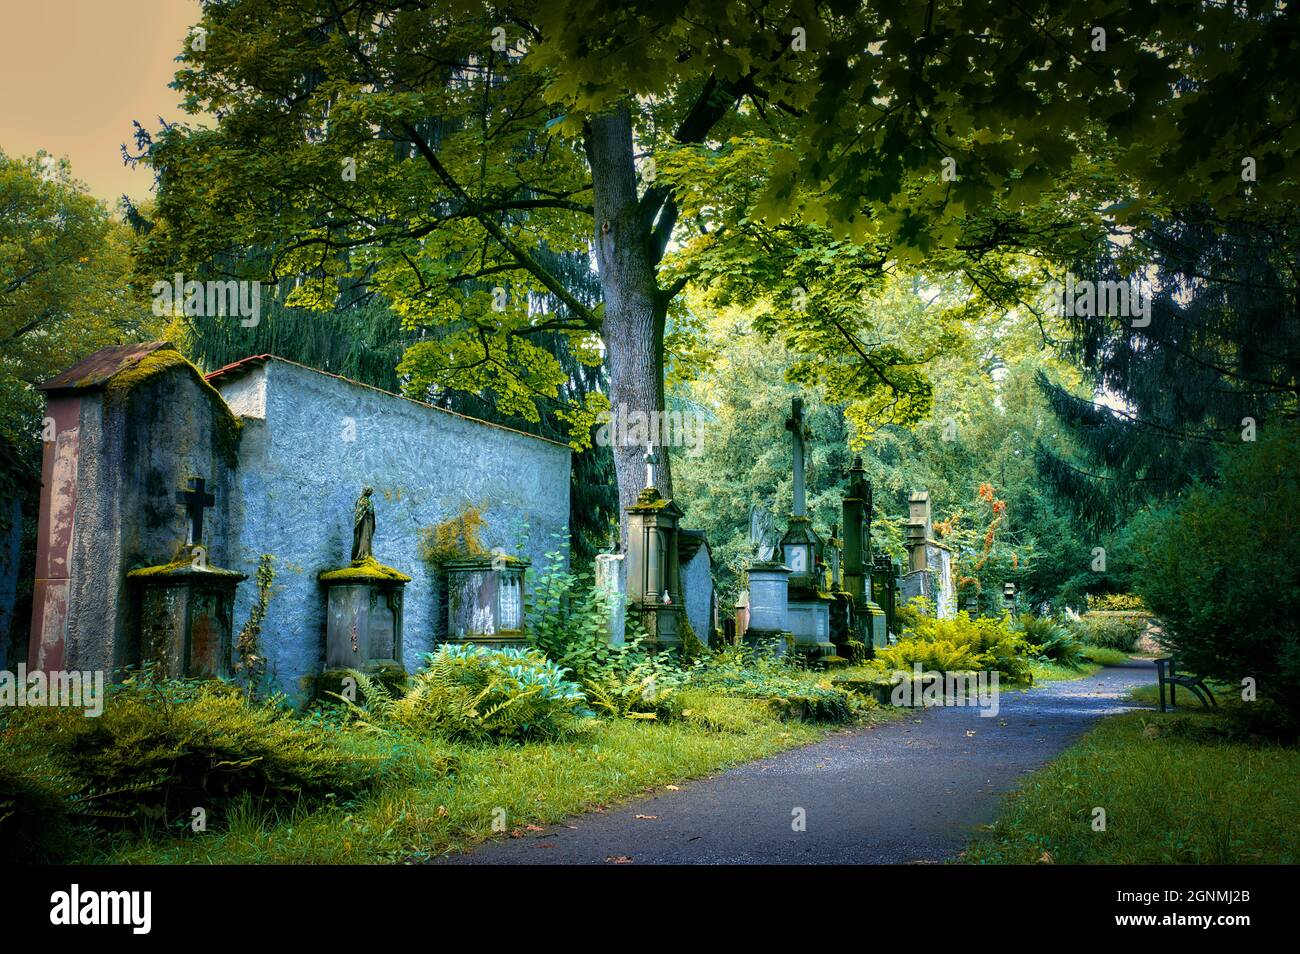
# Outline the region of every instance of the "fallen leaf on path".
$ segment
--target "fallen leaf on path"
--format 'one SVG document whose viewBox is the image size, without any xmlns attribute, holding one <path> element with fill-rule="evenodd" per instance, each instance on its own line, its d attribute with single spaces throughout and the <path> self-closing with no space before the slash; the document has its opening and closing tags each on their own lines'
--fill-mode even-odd
<svg viewBox="0 0 1300 954">
<path fill-rule="evenodd" d="M 620 855 L 618 856 L 607 856 L 606 861 L 617 865 L 634 863 L 632 857 L 624 855 Z"/>
</svg>

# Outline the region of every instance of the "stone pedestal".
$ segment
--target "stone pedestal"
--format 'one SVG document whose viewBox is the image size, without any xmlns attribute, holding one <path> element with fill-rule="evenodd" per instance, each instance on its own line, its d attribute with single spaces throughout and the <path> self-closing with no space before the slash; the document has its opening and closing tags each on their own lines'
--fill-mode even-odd
<svg viewBox="0 0 1300 954">
<path fill-rule="evenodd" d="M 447 582 L 448 636 L 450 640 L 501 645 L 518 645 L 526 640 L 524 613 L 524 580 L 529 561 L 502 555 L 487 558 L 459 560 L 443 564 Z"/>
<path fill-rule="evenodd" d="M 754 562 L 748 569 L 748 623 L 743 635 L 744 642 L 750 646 L 777 640 L 783 648 L 789 633 L 788 606 L 789 567 L 777 562 Z"/>
<path fill-rule="evenodd" d="M 231 676 L 232 608 L 237 584 L 247 578 L 242 574 L 196 562 L 182 560 L 169 564 L 136 569 L 127 574 L 138 607 L 140 628 L 140 660 L 153 666 L 160 675 L 171 677 L 221 678 Z"/>
<path fill-rule="evenodd" d="M 410 577 L 369 557 L 347 567 L 320 573 L 318 579 L 326 591 L 327 611 L 326 626 L 325 671 L 350 669 L 375 670 L 402 666 L 403 618 L 403 589 Z"/>
</svg>

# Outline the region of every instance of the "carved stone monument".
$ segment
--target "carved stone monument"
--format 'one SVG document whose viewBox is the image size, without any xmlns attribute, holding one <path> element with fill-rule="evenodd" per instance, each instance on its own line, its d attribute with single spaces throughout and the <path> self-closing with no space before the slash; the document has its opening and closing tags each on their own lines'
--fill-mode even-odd
<svg viewBox="0 0 1300 954">
<path fill-rule="evenodd" d="M 921 595 L 933 602 L 936 617 L 947 620 L 956 616 L 956 590 L 953 578 L 951 550 L 932 538 L 931 506 L 928 491 L 918 491 L 911 494 L 909 500 L 909 521 L 906 532 L 906 546 L 908 554 L 908 564 L 902 585 L 902 597 L 905 601 Z"/>
<path fill-rule="evenodd" d="M 682 512 L 672 500 L 663 497 L 655 486 L 658 458 L 652 446 L 648 445 L 645 459 L 647 467 L 646 485 L 633 506 L 627 509 L 628 519 L 627 593 L 629 604 L 640 617 L 648 646 L 653 652 L 679 647 L 682 642 L 680 619 L 682 600 L 677 532 Z"/>
<path fill-rule="evenodd" d="M 748 590 L 749 598 L 747 626 L 743 635 L 744 641 L 751 645 L 762 645 L 775 641 L 780 649 L 784 649 L 786 639 L 790 636 L 788 625 L 788 588 L 789 568 L 777 562 L 754 561 L 748 569 Z"/>
<path fill-rule="evenodd" d="M 833 598 L 821 590 L 821 573 L 818 567 L 823 561 L 823 542 L 814 530 L 806 511 L 804 442 L 805 434 L 801 399 L 793 398 L 791 417 L 785 422 L 791 436 L 793 487 L 793 510 L 781 544 L 785 567 L 789 568 L 786 624 L 796 650 L 815 657 L 836 655 L 836 649 L 830 638 L 829 608 Z"/>
<path fill-rule="evenodd" d="M 448 636 L 451 640 L 502 645 L 513 645 L 525 642 L 524 595 L 525 577 L 530 561 L 500 553 L 490 557 L 463 559 L 446 562 L 443 567 L 447 577 L 448 619 Z"/>
<path fill-rule="evenodd" d="M 866 479 L 861 457 L 856 457 L 849 471 L 849 489 L 842 501 L 842 514 L 844 522 L 844 569 L 845 589 L 853 600 L 855 638 L 864 643 L 870 650 L 885 645 L 887 641 L 887 625 L 886 614 L 880 605 L 873 588 L 870 532 L 872 509 L 872 486 Z"/>
<path fill-rule="evenodd" d="M 375 514 L 370 487 L 365 487 L 354 506 L 353 559 L 349 566 L 321 572 L 318 578 L 326 593 L 325 671 L 320 679 L 322 688 L 334 687 L 342 670 L 354 669 L 401 675 L 403 671 L 403 607 L 404 587 L 412 578 L 378 562 L 371 551 L 375 525 Z"/>
</svg>

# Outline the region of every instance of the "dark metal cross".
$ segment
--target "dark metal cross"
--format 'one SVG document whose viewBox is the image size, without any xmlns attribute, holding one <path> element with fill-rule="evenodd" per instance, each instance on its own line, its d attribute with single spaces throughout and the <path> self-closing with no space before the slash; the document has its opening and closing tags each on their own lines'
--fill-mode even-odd
<svg viewBox="0 0 1300 954">
<path fill-rule="evenodd" d="M 201 478 L 192 478 L 192 490 L 177 492 L 176 497 L 177 503 L 185 506 L 190 523 L 187 544 L 192 545 L 199 544 L 202 538 L 203 516 L 204 509 L 215 506 L 215 499 L 214 495 L 205 491 L 205 480 Z"/>
</svg>

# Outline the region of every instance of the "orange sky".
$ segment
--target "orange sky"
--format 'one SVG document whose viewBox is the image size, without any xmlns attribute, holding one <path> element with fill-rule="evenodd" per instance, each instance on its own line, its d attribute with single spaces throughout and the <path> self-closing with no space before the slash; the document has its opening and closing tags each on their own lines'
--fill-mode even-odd
<svg viewBox="0 0 1300 954">
<path fill-rule="evenodd" d="M 168 87 L 188 27 L 199 20 L 198 0 L 0 0 L 0 149 L 12 156 L 35 154 L 38 149 L 69 158 L 74 176 L 86 182 L 93 195 L 113 202 L 124 192 L 138 200 L 148 195 L 151 173 L 123 166 L 118 147 L 131 139 L 133 118 L 155 130 L 160 115 L 171 121 L 182 117 L 176 92 Z"/>
</svg>

